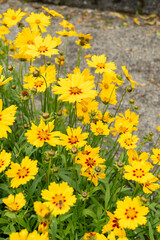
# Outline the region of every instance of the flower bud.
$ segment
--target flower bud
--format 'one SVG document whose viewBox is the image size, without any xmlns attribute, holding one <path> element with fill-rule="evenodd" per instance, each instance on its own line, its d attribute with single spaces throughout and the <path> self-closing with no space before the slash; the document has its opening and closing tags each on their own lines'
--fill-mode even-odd
<svg viewBox="0 0 160 240">
<path fill-rule="evenodd" d="M 55 151 L 51 150 L 49 150 L 48 155 L 51 157 L 55 156 Z"/>
<path fill-rule="evenodd" d="M 57 116 L 62 116 L 62 110 L 60 110 L 57 112 Z"/>
<path fill-rule="evenodd" d="M 34 72 L 33 70 L 33 77 L 38 77 L 39 75 L 39 71 L 35 70 Z"/>
<path fill-rule="evenodd" d="M 87 198 L 88 197 L 88 193 L 87 192 L 83 192 L 82 195 L 83 198 Z"/>
<path fill-rule="evenodd" d="M 131 88 L 133 87 L 128 86 L 126 89 L 127 92 L 130 93 L 131 93 L 133 89 Z"/>
<path fill-rule="evenodd" d="M 23 125 L 26 130 L 28 128 L 28 124 L 25 124 Z"/>
<path fill-rule="evenodd" d="M 160 174 L 159 175 L 158 173 L 157 178 L 160 179 Z"/>
<path fill-rule="evenodd" d="M 21 93 L 20 98 L 23 100 L 29 100 L 30 96 L 27 90 L 23 90 Z"/>
<path fill-rule="evenodd" d="M 58 168 L 54 168 L 53 171 L 53 173 L 58 173 Z"/>
<path fill-rule="evenodd" d="M 120 161 L 118 163 L 117 161 L 117 165 L 120 167 L 123 167 L 124 165 L 124 163 Z"/>
<path fill-rule="evenodd" d="M 12 89 L 16 89 L 16 85 L 12 85 Z"/>
<path fill-rule="evenodd" d="M 134 104 L 135 103 L 133 99 L 130 99 L 129 102 L 130 104 Z"/>
<path fill-rule="evenodd" d="M 48 119 L 50 115 L 48 112 L 43 113 L 42 115 L 44 119 Z"/>
<path fill-rule="evenodd" d="M 95 168 L 96 173 L 97 172 L 101 172 L 101 167 L 97 166 Z"/>
<path fill-rule="evenodd" d="M 13 66 L 11 65 L 9 65 L 8 68 L 9 71 L 12 71 L 13 70 Z"/>
<path fill-rule="evenodd" d="M 51 63 L 49 60 L 47 63 L 48 66 L 52 64 Z"/>
<path fill-rule="evenodd" d="M 37 93 L 37 88 L 32 88 L 31 91 L 33 93 Z"/>
<path fill-rule="evenodd" d="M 75 154 L 79 151 L 78 150 L 76 147 L 72 147 L 71 151 L 74 155 Z"/>
<path fill-rule="evenodd" d="M 46 162 L 50 161 L 50 158 L 46 156 L 45 159 Z"/>
<path fill-rule="evenodd" d="M 80 122 L 83 120 L 83 116 L 79 116 L 78 119 Z"/>
<path fill-rule="evenodd" d="M 137 105 L 135 106 L 134 107 L 135 110 L 139 110 L 139 108 Z"/>
</svg>

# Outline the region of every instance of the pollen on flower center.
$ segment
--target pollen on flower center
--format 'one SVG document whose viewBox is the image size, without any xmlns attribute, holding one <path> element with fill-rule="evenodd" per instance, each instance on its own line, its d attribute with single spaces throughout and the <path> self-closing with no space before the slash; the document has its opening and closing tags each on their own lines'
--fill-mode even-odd
<svg viewBox="0 0 160 240">
<path fill-rule="evenodd" d="M 35 82 L 34 85 L 36 88 L 39 87 L 40 87 L 45 83 L 41 80 L 39 80 Z"/>
<path fill-rule="evenodd" d="M 127 146 L 129 146 L 133 145 L 132 140 L 133 139 L 129 138 L 124 141 Z"/>
<path fill-rule="evenodd" d="M 42 52 L 44 53 L 49 50 L 48 49 L 46 46 L 41 46 L 38 48 L 38 52 L 42 53 Z"/>
<path fill-rule="evenodd" d="M 105 132 L 104 131 L 102 128 L 98 127 L 97 129 L 96 127 L 96 132 L 100 135 L 101 135 Z"/>
<path fill-rule="evenodd" d="M 106 89 L 110 88 L 109 87 L 109 86 L 106 82 L 104 85 L 105 90 Z"/>
<path fill-rule="evenodd" d="M 83 106 L 82 109 L 83 112 L 87 112 L 88 110 L 89 109 L 85 106 Z"/>
<path fill-rule="evenodd" d="M 79 142 L 77 136 L 70 136 L 72 137 L 68 138 L 69 141 L 68 142 L 72 144 L 77 144 L 75 143 Z"/>
<path fill-rule="evenodd" d="M 99 67 L 100 69 L 105 68 L 105 64 L 103 63 L 99 63 L 96 65 L 98 69 Z"/>
<path fill-rule="evenodd" d="M 38 132 L 38 137 L 41 141 L 42 139 L 45 140 L 49 140 L 49 137 L 50 135 L 46 129 L 45 132 L 42 128 L 41 131 Z"/>
<path fill-rule="evenodd" d="M 133 170 L 133 176 L 136 176 L 138 178 L 142 178 L 142 176 L 145 176 L 144 171 L 145 170 L 139 169 L 135 169 L 137 170 Z"/>
<path fill-rule="evenodd" d="M 0 159 L 0 169 L 4 164 L 4 160 Z"/>
<path fill-rule="evenodd" d="M 59 195 L 55 194 L 55 197 L 52 197 L 53 201 L 53 205 L 54 204 L 61 209 L 64 205 L 64 202 L 66 202 L 65 196 L 62 196 L 62 194 Z"/>
<path fill-rule="evenodd" d="M 70 90 L 70 94 L 74 94 L 74 95 L 82 93 L 81 89 L 80 89 L 77 87 L 71 87 Z"/>
<path fill-rule="evenodd" d="M 23 178 L 28 176 L 29 171 L 28 167 L 27 169 L 24 167 L 20 169 L 19 168 L 17 174 L 19 178 Z"/>
<path fill-rule="evenodd" d="M 128 220 L 130 217 L 133 221 L 134 218 L 137 218 L 137 214 L 138 212 L 134 209 L 136 208 L 132 208 L 130 206 L 128 210 L 127 208 L 125 214 Z"/>
<path fill-rule="evenodd" d="M 29 45 L 34 44 L 34 42 L 32 40 L 28 40 L 27 43 Z"/>
<path fill-rule="evenodd" d="M 87 158 L 85 163 L 88 164 L 86 165 L 91 167 L 95 165 L 94 164 L 96 161 L 94 159 L 89 157 L 88 160 Z"/>
<path fill-rule="evenodd" d="M 12 20 L 15 20 L 16 18 L 16 16 L 12 16 Z"/>
<path fill-rule="evenodd" d="M 38 19 L 34 22 L 37 24 L 40 24 L 41 21 Z"/>
</svg>

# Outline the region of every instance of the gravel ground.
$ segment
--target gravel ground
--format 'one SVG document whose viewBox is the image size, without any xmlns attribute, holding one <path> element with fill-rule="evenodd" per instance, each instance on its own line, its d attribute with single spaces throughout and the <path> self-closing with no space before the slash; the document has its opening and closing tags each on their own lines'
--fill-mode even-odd
<svg viewBox="0 0 160 240">
<path fill-rule="evenodd" d="M 135 90 L 122 103 L 121 113 L 129 107 L 128 101 L 131 97 L 139 107 L 139 112 L 140 119 L 138 136 L 141 137 L 152 131 L 154 134 L 153 140 L 157 139 L 158 133 L 156 127 L 160 125 L 160 115 L 159 117 L 160 109 L 159 105 L 160 99 L 160 77 L 159 73 L 160 61 L 160 33 L 159 35 L 160 27 L 160 22 L 159 18 L 147 19 L 142 19 L 139 15 L 140 25 L 135 24 L 133 18 L 136 16 L 130 15 L 119 15 L 116 13 L 105 11 L 100 11 L 88 9 L 81 9 L 62 6 L 44 5 L 50 9 L 53 9 L 64 15 L 67 20 L 75 25 L 76 30 L 79 34 L 80 32 L 85 34 L 90 33 L 93 38 L 91 42 L 92 47 L 85 51 L 85 55 L 89 54 L 94 55 L 106 54 L 108 62 L 114 61 L 117 67 L 117 71 L 120 75 L 122 73 L 121 66 L 125 64 L 134 80 L 139 83 Z M 37 12 L 41 11 L 41 3 L 26 3 L 14 0 L 0 3 L 0 13 L 5 12 L 9 7 L 16 9 L 20 8 L 28 12 L 32 11 Z M 74 42 L 74 38 L 69 39 L 68 62 L 68 73 L 75 67 L 78 54 L 77 50 L 77 46 Z M 52 31 L 59 30 L 60 28 L 58 23 L 52 24 Z M 152 149 L 152 143 L 145 146 L 144 150 Z M 82 69 L 87 67 L 85 60 L 83 60 L 81 67 Z M 123 93 L 124 87 L 119 91 L 118 98 Z M 16 33 L 18 29 L 14 28 L 11 36 Z M 120 19 L 124 17 L 126 19 Z"/>
</svg>

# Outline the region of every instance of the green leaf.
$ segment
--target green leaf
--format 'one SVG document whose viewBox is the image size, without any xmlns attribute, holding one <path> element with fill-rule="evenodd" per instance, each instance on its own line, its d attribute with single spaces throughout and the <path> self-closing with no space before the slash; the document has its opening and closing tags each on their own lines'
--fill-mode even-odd
<svg viewBox="0 0 160 240">
<path fill-rule="evenodd" d="M 106 187 L 105 198 L 105 209 L 107 209 L 109 200 L 110 198 L 110 187 L 109 182 L 107 185 L 106 183 Z"/>
<path fill-rule="evenodd" d="M 0 183 L 0 189 L 1 189 L 5 191 L 10 194 L 12 193 L 10 189 L 9 189 L 7 184 L 2 183 L 1 185 Z"/>
<path fill-rule="evenodd" d="M 41 176 L 37 175 L 34 180 L 32 185 L 31 186 L 29 190 L 29 194 L 32 195 L 33 195 L 33 194 L 35 191 L 37 186 L 41 181 L 42 177 L 43 179 L 44 174 L 41 174 Z"/>
<path fill-rule="evenodd" d="M 93 217 L 91 218 L 95 219 L 98 217 L 96 215 L 92 210 L 88 209 L 84 209 L 83 211 L 83 215 L 86 217 L 87 216 Z"/>
<path fill-rule="evenodd" d="M 154 238 L 152 226 L 150 222 L 148 220 L 149 232 L 149 236 L 150 240 L 154 240 L 156 238 Z"/>
</svg>

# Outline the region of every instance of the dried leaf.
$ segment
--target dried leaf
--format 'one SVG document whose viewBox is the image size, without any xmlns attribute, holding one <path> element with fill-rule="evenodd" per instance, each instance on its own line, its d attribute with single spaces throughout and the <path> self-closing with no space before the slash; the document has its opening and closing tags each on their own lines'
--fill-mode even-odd
<svg viewBox="0 0 160 240">
<path fill-rule="evenodd" d="M 82 18 L 80 18 L 77 20 L 79 24 L 80 23 L 82 22 Z"/>
<path fill-rule="evenodd" d="M 110 15 L 117 17 L 123 20 L 126 19 L 125 15 L 115 12 L 110 12 Z"/>
<path fill-rule="evenodd" d="M 147 16 L 142 16 L 142 15 L 139 17 L 145 20 L 150 19 L 152 19 L 158 16 L 156 14 L 152 14 Z"/>
<path fill-rule="evenodd" d="M 135 24 L 140 25 L 141 24 L 138 18 L 135 18 L 133 19 Z"/>
<path fill-rule="evenodd" d="M 154 25 L 156 23 L 156 19 L 152 20 L 154 21 L 144 21 L 145 24 Z"/>
<path fill-rule="evenodd" d="M 136 86 L 141 87 L 143 87 L 147 85 L 147 83 L 141 83 L 143 84 L 137 83 Z"/>
</svg>

